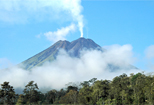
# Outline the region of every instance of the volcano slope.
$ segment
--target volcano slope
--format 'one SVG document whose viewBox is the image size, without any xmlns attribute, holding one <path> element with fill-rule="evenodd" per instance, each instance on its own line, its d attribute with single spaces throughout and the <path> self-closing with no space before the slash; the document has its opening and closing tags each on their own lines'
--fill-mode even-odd
<svg viewBox="0 0 154 105">
<path fill-rule="evenodd" d="M 21 63 L 20 65 L 22 65 L 22 68 L 26 70 L 30 70 L 34 68 L 35 67 L 43 65 L 46 62 L 51 62 L 56 59 L 57 55 L 60 50 L 61 49 L 65 50 L 71 57 L 78 57 L 79 59 L 80 55 L 80 52 L 83 50 L 98 50 L 102 52 L 106 51 L 107 50 L 103 49 L 97 44 L 92 40 L 90 39 L 80 38 L 71 42 L 64 40 L 66 41 L 61 41 L 61 40 L 57 42 L 50 47 L 41 52 L 26 60 Z M 120 69 L 121 67 L 115 65 L 109 64 L 108 67 L 111 71 L 114 71 Z M 130 65 L 126 68 L 129 69 L 137 69 L 137 68 L 131 65 Z"/>
<path fill-rule="evenodd" d="M 103 51 L 101 47 L 92 40 L 90 39 L 80 38 L 71 42 L 64 40 L 66 41 L 61 41 L 61 40 L 57 42 L 50 47 L 41 52 L 26 60 L 21 63 L 22 64 L 24 69 L 29 70 L 37 66 L 41 66 L 43 64 L 48 61 L 49 62 L 50 62 L 56 59 L 56 57 L 60 49 L 64 49 L 65 51 L 69 53 L 70 56 L 75 57 L 79 57 L 80 55 L 80 51 L 84 50 L 82 49 L 88 50 L 92 50 L 96 49 L 97 50 L 101 50 Z"/>
</svg>

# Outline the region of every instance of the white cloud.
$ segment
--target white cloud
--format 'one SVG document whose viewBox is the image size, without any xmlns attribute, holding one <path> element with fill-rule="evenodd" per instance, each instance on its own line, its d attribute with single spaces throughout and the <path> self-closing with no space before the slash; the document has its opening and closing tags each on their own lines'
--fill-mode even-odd
<svg viewBox="0 0 154 105">
<path fill-rule="evenodd" d="M 56 30 L 58 31 L 53 32 L 49 31 L 51 32 L 44 33 L 44 34 L 49 41 L 55 42 L 59 40 L 65 40 L 66 35 L 69 35 L 67 34 L 73 31 L 75 31 L 75 24 L 70 24 L 72 25 L 65 27 L 61 27 L 63 28 Z"/>
<path fill-rule="evenodd" d="M 83 16 L 81 13 L 83 9 L 83 8 L 81 5 L 81 0 L 0 0 L 0 21 L 8 22 L 13 23 L 25 23 L 29 21 L 34 19 L 39 21 L 52 20 L 68 21 L 72 23 L 73 22 L 78 24 L 79 30 L 81 32 L 81 36 L 83 36 L 83 29 L 84 25 L 83 20 Z"/>
<path fill-rule="evenodd" d="M 39 34 L 34 37 L 38 38 L 41 38 L 42 33 Z"/>
<path fill-rule="evenodd" d="M 70 57 L 66 51 L 62 50 L 60 51 L 58 55 L 56 60 L 50 63 L 51 62 L 46 62 L 43 66 L 37 67 L 32 69 L 32 71 L 27 71 L 16 67 L 6 70 L 0 70 L 0 83 L 4 82 L 5 81 L 9 81 L 11 85 L 12 85 L 16 88 L 23 88 L 28 82 L 32 80 L 36 82 L 41 90 L 44 88 L 53 89 L 59 89 L 65 87 L 65 83 L 66 84 L 70 82 L 78 82 L 82 81 L 89 80 L 94 77 L 100 79 L 107 79 L 111 80 L 116 76 L 123 74 L 121 73 L 125 73 L 127 74 L 140 72 L 140 70 L 134 69 L 127 69 L 127 67 L 134 59 L 132 55 L 129 53 L 132 53 L 132 49 L 130 45 L 118 46 L 119 47 L 112 45 L 114 46 L 108 46 L 109 50 L 103 53 L 99 51 L 94 50 L 88 51 L 82 51 L 81 54 L 80 58 Z M 110 71 L 109 67 L 108 69 L 108 64 L 118 65 L 123 67 L 123 69 L 114 71 Z M 117 51 L 119 51 L 119 55 L 118 53 Z M 125 64 L 122 63 L 125 62 Z"/>
<path fill-rule="evenodd" d="M 14 88 L 24 88 L 24 87 L 28 81 L 32 81 L 31 80 L 30 76 L 31 78 L 29 71 L 27 71 L 17 67 L 13 67 L 10 69 L 0 69 L 0 77 L 1 75 L 0 79 L 1 77 L 0 84 L 4 82 L 5 81 L 6 81 L 10 82 L 11 86 L 12 84 Z"/>
<path fill-rule="evenodd" d="M 6 58 L 0 58 L 0 69 L 2 69 L 7 67 L 11 67 L 13 64 Z"/>
<path fill-rule="evenodd" d="M 154 45 L 149 46 L 145 51 L 146 61 L 146 62 L 148 69 L 150 69 L 152 72 L 154 69 Z"/>
<path fill-rule="evenodd" d="M 147 58 L 149 59 L 154 58 L 154 45 L 149 46 L 145 51 L 146 57 Z"/>
<path fill-rule="evenodd" d="M 133 64 L 136 60 L 137 59 L 133 56 L 132 47 L 131 45 L 127 44 L 128 45 L 124 45 L 122 46 L 118 45 L 104 46 L 105 49 L 107 49 L 107 53 L 105 53 L 104 57 L 108 60 L 110 60 L 107 62 L 111 62 L 112 59 L 112 62 L 116 64 L 117 65 L 118 64 L 122 65 L 123 64 L 129 64 L 127 63 Z"/>
</svg>

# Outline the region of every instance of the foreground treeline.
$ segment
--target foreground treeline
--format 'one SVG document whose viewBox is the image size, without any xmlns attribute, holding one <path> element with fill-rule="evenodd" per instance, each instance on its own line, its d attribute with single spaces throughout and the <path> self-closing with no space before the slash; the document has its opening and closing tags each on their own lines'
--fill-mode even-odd
<svg viewBox="0 0 154 105">
<path fill-rule="evenodd" d="M 23 89 L 23 94 L 17 95 L 19 94 L 15 94 L 13 87 L 9 85 L 9 82 L 5 82 L 1 84 L 0 95 L 0 104 L 6 104 L 10 105 L 14 104 L 19 105 L 27 104 L 32 105 L 37 105 L 58 104 L 80 104 L 107 105 L 143 105 L 147 104 L 149 105 L 153 105 L 154 101 L 154 76 L 150 75 L 146 75 L 143 73 L 139 73 L 135 74 L 130 74 L 129 78 L 126 74 L 119 75 L 121 76 L 116 76 L 112 81 L 108 80 L 98 80 L 94 78 L 88 81 L 85 81 L 78 86 L 76 85 L 68 85 L 66 89 L 62 89 L 59 91 L 53 89 L 44 94 L 40 92 L 38 87 L 36 83 L 33 82 L 35 81 L 31 81 L 26 85 L 24 91 Z"/>
</svg>

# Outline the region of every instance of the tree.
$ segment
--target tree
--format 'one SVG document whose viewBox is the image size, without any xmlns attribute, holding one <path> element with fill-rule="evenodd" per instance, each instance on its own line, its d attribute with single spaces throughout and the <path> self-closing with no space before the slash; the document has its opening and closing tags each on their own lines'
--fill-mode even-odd
<svg viewBox="0 0 154 105">
<path fill-rule="evenodd" d="M 128 77 L 127 76 L 125 73 L 119 76 L 121 78 L 120 82 L 121 88 L 121 92 L 120 93 L 122 100 L 122 104 L 132 104 L 132 98 L 130 96 L 132 95 L 132 91 L 130 83 L 130 78 Z"/>
<path fill-rule="evenodd" d="M 138 104 L 139 105 L 141 103 L 145 103 L 145 91 L 143 90 L 145 86 L 145 82 L 146 84 L 145 79 L 145 75 L 141 73 L 137 73 L 137 74 L 132 76 L 131 81 L 134 92 L 134 104 Z"/>
<path fill-rule="evenodd" d="M 30 104 L 35 103 L 35 104 L 40 100 L 39 96 L 39 92 L 37 90 L 39 89 L 36 83 L 34 85 L 34 81 L 30 81 L 25 87 L 24 92 L 23 90 L 24 94 L 24 97 L 27 102 L 27 104 Z"/>
<path fill-rule="evenodd" d="M 67 94 L 70 90 L 74 90 L 77 91 L 78 89 L 78 87 L 72 86 L 68 86 L 67 89 L 66 93 L 67 91 Z"/>
<path fill-rule="evenodd" d="M 78 93 L 76 90 L 70 90 L 66 95 L 61 98 L 60 103 L 65 104 L 76 104 L 77 103 L 77 99 Z"/>
<path fill-rule="evenodd" d="M 145 98 L 145 102 L 146 104 L 150 104 L 154 103 L 154 84 L 153 80 L 154 82 L 154 77 L 151 75 L 147 75 L 149 76 L 145 76 L 144 87 L 143 92 L 144 90 Z"/>
<path fill-rule="evenodd" d="M 88 85 L 84 85 L 79 91 L 79 95 L 78 93 L 79 97 L 78 95 L 78 100 L 80 104 L 94 104 L 92 99 L 92 95 L 93 89 Z"/>
<path fill-rule="evenodd" d="M 81 83 L 80 82 L 80 86 L 84 87 L 85 86 L 86 87 L 90 86 L 90 81 L 85 81 Z"/>
<path fill-rule="evenodd" d="M 115 98 L 111 100 L 115 103 L 112 103 L 116 105 L 121 105 L 122 103 L 122 98 L 120 93 L 122 90 L 122 85 L 120 84 L 121 78 L 117 76 L 116 76 L 111 83 L 111 87 L 110 96 L 112 94 L 114 97 Z"/>
<path fill-rule="evenodd" d="M 93 100 L 96 100 L 93 102 L 97 103 L 96 102 L 100 101 L 100 98 L 104 103 L 105 101 L 108 97 L 109 96 L 109 92 L 110 86 L 109 85 L 110 81 L 108 80 L 102 80 L 100 81 L 96 81 L 92 87 L 93 89 Z"/>
<path fill-rule="evenodd" d="M 1 84 L 0 95 L 0 99 L 3 100 L 3 104 L 7 104 L 11 105 L 15 103 L 15 99 L 16 97 L 15 92 L 12 85 L 11 87 L 9 84 L 9 82 L 3 82 L 5 83 Z"/>
<path fill-rule="evenodd" d="M 26 104 L 26 101 L 24 99 L 24 95 L 22 94 L 20 94 L 18 99 L 16 105 L 21 105 Z"/>
<path fill-rule="evenodd" d="M 93 85 L 97 79 L 98 78 L 92 78 L 92 79 L 88 81 Z"/>
<path fill-rule="evenodd" d="M 58 100 L 60 100 L 60 98 L 66 94 L 66 91 L 63 89 L 59 90 L 61 91 L 58 91 L 57 97 L 58 95 Z"/>
<path fill-rule="evenodd" d="M 46 100 L 47 100 L 49 104 L 53 104 L 55 102 L 57 94 L 57 91 L 55 90 L 49 90 L 51 91 L 47 92 L 46 96 Z"/>
</svg>

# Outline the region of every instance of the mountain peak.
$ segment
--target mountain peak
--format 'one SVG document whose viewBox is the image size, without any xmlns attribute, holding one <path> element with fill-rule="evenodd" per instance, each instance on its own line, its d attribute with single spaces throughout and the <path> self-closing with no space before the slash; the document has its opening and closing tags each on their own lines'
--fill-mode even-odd
<svg viewBox="0 0 154 105">
<path fill-rule="evenodd" d="M 69 56 L 80 57 L 80 51 L 84 49 L 95 49 L 100 48 L 100 49 L 102 48 L 93 41 L 94 40 L 88 39 L 83 38 L 85 37 L 80 37 L 80 38 L 71 42 L 70 42 L 66 40 L 62 41 L 62 40 L 57 41 L 57 42 L 45 50 L 39 53 L 23 62 L 21 63 L 26 66 L 24 68 L 28 70 L 32 69 L 33 67 L 42 65 L 44 62 L 49 61 L 54 61 L 52 60 L 56 59 L 57 54 L 58 56 L 59 49 L 63 49 L 69 53 L 71 55 Z"/>
<path fill-rule="evenodd" d="M 84 49 L 90 50 L 93 49 L 98 50 L 103 52 L 106 49 L 103 49 L 97 44 L 92 40 L 91 39 L 87 39 L 82 37 L 78 39 L 71 42 L 70 42 L 66 40 L 63 41 L 61 40 L 57 42 L 48 48 L 32 57 L 28 59 L 23 62 L 22 61 L 22 65 L 24 65 L 23 69 L 30 70 L 35 67 L 43 65 L 46 62 L 51 62 L 56 59 L 57 55 L 58 55 L 59 49 L 63 49 L 67 52 L 68 52 L 69 55 L 75 57 L 80 57 L 80 51 L 82 51 Z M 109 63 L 109 69 L 114 70 L 120 69 L 120 67 L 115 65 L 110 65 Z M 129 66 L 130 68 L 134 68 L 133 66 Z"/>
<path fill-rule="evenodd" d="M 101 47 L 92 40 L 90 39 L 85 39 L 84 37 L 80 37 L 79 39 L 72 41 L 68 47 L 69 51 L 74 53 L 71 53 L 72 56 L 79 57 L 80 55 L 80 51 L 84 49 L 97 49 L 97 48 L 101 49 Z"/>
</svg>

